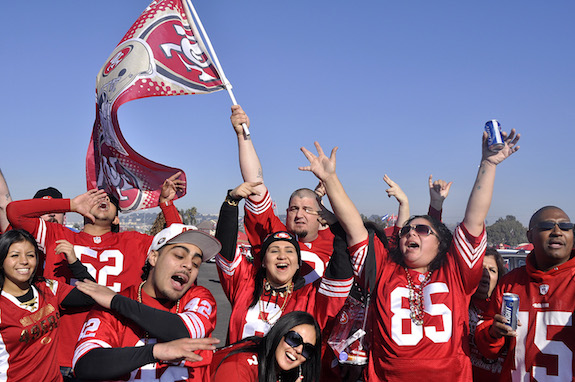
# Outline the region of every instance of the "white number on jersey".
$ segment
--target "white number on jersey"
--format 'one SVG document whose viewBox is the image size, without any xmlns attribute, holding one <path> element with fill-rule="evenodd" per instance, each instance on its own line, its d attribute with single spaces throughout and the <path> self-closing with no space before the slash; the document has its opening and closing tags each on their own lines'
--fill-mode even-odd
<svg viewBox="0 0 575 382">
<path fill-rule="evenodd" d="M 110 287 L 114 292 L 120 292 L 123 288 L 121 283 L 115 281 L 112 285 L 108 285 L 108 276 L 118 276 L 123 270 L 124 256 L 122 252 L 118 250 L 105 250 L 98 255 L 98 251 L 95 251 L 87 247 L 75 245 L 74 250 L 78 258 L 86 267 L 91 276 L 96 280 L 98 284 Z M 113 265 L 107 265 L 103 267 L 98 271 L 92 264 L 86 261 L 86 257 L 94 259 L 102 263 L 108 262 L 110 260 L 115 260 Z M 74 285 L 76 280 L 73 278 L 71 284 Z"/>
<path fill-rule="evenodd" d="M 548 339 L 548 326 L 557 326 L 559 327 L 572 326 L 572 312 L 544 311 L 536 312 L 535 327 L 529 329 L 534 334 L 534 344 L 541 353 L 556 356 L 557 364 L 558 375 L 548 375 L 547 367 L 533 365 L 532 370 L 532 376 L 535 380 L 542 381 L 571 381 L 573 378 L 572 366 L 573 358 L 573 352 L 561 341 L 556 341 Z M 523 325 L 517 327 L 517 334 L 515 354 L 515 368 L 517 369 L 512 371 L 512 381 L 531 381 L 531 376 L 527 374 L 525 362 L 526 339 L 529 320 L 529 312 L 525 312 L 519 311 L 518 316 L 519 320 Z"/>
<path fill-rule="evenodd" d="M 413 346 L 418 344 L 422 340 L 424 336 L 436 343 L 443 343 L 448 342 L 452 335 L 452 311 L 444 304 L 432 304 L 431 295 L 439 293 L 450 293 L 446 283 L 436 282 L 426 285 L 423 290 L 424 300 L 424 312 L 432 316 L 440 316 L 443 323 L 443 330 L 439 330 L 434 326 L 416 325 L 410 318 L 410 308 L 402 308 L 402 298 L 409 299 L 409 289 L 404 287 L 398 287 L 391 292 L 390 301 L 390 308 L 393 315 L 391 319 L 391 328 L 393 340 L 400 346 Z M 404 333 L 402 328 L 404 320 L 408 320 L 410 324 L 410 333 Z"/>
<path fill-rule="evenodd" d="M 100 325 L 101 321 L 97 319 L 92 318 L 85 322 L 84 324 L 78 340 L 82 339 L 86 337 L 94 337 Z"/>
<path fill-rule="evenodd" d="M 318 255 L 312 252 L 308 251 L 301 251 L 301 255 L 302 261 L 308 263 L 312 266 L 313 270 L 307 274 L 303 276 L 305 281 L 306 285 L 313 282 L 319 278 L 322 277 L 325 271 L 325 264 Z"/>
<path fill-rule="evenodd" d="M 263 303 L 259 302 L 255 306 L 250 308 L 246 316 L 245 323 L 242 334 L 242 339 L 251 336 L 263 336 L 267 334 L 273 324 L 281 317 L 281 309 L 277 304 L 270 302 Z M 263 304 L 264 311 L 260 313 L 260 308 Z M 262 318 L 267 320 L 271 323 L 262 320 Z"/>
</svg>

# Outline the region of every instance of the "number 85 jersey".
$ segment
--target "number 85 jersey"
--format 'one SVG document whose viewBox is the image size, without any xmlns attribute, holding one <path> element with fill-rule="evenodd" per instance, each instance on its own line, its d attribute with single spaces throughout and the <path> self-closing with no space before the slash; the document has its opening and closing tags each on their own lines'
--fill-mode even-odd
<svg viewBox="0 0 575 382">
<path fill-rule="evenodd" d="M 475 340 L 480 351 L 488 358 L 495 358 L 507 343 L 509 350 L 505 359 L 500 381 L 575 381 L 575 330 L 573 320 L 573 314 L 575 310 L 575 259 L 572 255 L 570 260 L 546 272 L 536 269 L 533 251 L 527 258 L 526 266 L 515 269 L 501 278 L 492 296 L 490 305 L 484 316 L 485 320 L 476 330 Z M 516 328 L 517 338 L 492 339 L 488 331 L 493 321 L 492 317 L 501 311 L 503 293 L 516 293 L 519 297 L 518 320 L 522 324 Z"/>
<path fill-rule="evenodd" d="M 423 289 L 424 310 L 423 325 L 412 322 L 409 299 L 410 291 L 406 274 L 406 268 L 394 262 L 381 242 L 374 236 L 377 283 L 375 292 L 372 296 L 371 314 L 372 346 L 366 373 L 368 381 L 406 381 L 410 380 L 465 381 L 472 381 L 472 371 L 469 357 L 468 334 L 469 336 L 468 311 L 471 296 L 477 287 L 482 274 L 482 260 L 486 246 L 485 230 L 479 237 L 472 236 L 461 224 L 456 230 L 445 260 L 440 268 L 432 272 L 430 279 Z M 360 276 L 360 282 L 364 283 L 364 267 L 368 243 L 367 239 L 348 249 L 352 254 L 356 276 Z M 419 288 L 426 275 L 407 268 L 415 285 Z"/>
</svg>

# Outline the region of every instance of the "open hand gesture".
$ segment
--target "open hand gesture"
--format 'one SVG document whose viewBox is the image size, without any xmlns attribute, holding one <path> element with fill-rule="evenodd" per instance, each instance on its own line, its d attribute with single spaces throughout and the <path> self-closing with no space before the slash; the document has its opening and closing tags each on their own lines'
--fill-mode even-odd
<svg viewBox="0 0 575 382">
<path fill-rule="evenodd" d="M 181 193 L 185 191 L 186 187 L 186 181 L 182 179 L 178 179 L 182 174 L 181 170 L 164 181 L 159 199 L 160 204 L 174 199 L 177 193 L 179 192 Z"/>
<path fill-rule="evenodd" d="M 336 154 L 338 147 L 334 147 L 332 150 L 329 158 L 325 155 L 321 147 L 318 142 L 314 142 L 318 154 L 317 156 L 312 153 L 304 147 L 301 148 L 301 150 L 311 164 L 308 166 L 298 167 L 299 170 L 304 171 L 310 171 L 314 173 L 322 182 L 325 182 L 330 176 L 335 175 L 336 165 Z"/>
<path fill-rule="evenodd" d="M 107 196 L 106 191 L 99 189 L 92 189 L 83 194 L 80 195 L 71 200 L 70 204 L 70 208 L 72 212 L 76 212 L 89 219 L 93 222 L 95 222 L 95 217 L 91 213 L 92 208 L 97 205 L 104 200 Z"/>
</svg>

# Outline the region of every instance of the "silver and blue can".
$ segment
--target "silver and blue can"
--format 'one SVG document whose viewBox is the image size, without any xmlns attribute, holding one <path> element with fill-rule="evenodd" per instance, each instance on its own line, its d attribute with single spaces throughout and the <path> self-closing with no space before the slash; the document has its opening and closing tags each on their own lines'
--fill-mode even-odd
<svg viewBox="0 0 575 382">
<path fill-rule="evenodd" d="M 507 321 L 507 323 L 513 330 L 517 329 L 518 316 L 519 302 L 519 295 L 512 293 L 503 293 L 503 300 L 501 310 L 501 315 L 505 317 Z"/>
<path fill-rule="evenodd" d="M 505 145 L 501 134 L 501 124 L 496 120 L 491 120 L 485 123 L 485 130 L 488 134 L 488 146 L 489 150 L 496 152 L 502 149 Z"/>
</svg>

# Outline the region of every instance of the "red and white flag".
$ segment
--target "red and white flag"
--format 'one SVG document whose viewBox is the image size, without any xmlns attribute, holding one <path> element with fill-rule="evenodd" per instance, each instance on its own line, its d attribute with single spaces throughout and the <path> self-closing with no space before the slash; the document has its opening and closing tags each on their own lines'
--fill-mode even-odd
<svg viewBox="0 0 575 382">
<path fill-rule="evenodd" d="M 117 46 L 97 75 L 96 88 L 96 117 L 86 159 L 87 189 L 102 188 L 118 197 L 122 212 L 156 207 L 164 180 L 182 170 L 165 166 L 149 160 L 136 152 L 127 144 L 120 130 L 117 117 L 117 110 L 123 104 L 131 100 L 147 97 L 209 93 L 224 89 L 222 81 L 200 38 L 187 6 L 182 0 L 158 0 L 151 3 L 132 26 Z M 186 180 L 183 172 L 179 179 Z M 185 191 L 176 196 L 185 196 Z"/>
</svg>

